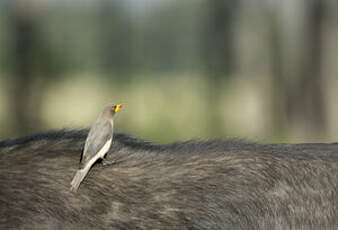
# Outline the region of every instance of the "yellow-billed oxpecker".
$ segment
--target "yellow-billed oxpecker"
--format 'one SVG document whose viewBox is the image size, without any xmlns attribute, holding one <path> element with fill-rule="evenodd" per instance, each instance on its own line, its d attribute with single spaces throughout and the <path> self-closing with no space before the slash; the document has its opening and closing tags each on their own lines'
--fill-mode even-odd
<svg viewBox="0 0 338 230">
<path fill-rule="evenodd" d="M 112 142 L 113 136 L 113 122 L 114 116 L 119 109 L 122 108 L 122 104 L 118 104 L 120 105 L 109 106 L 104 109 L 92 126 L 87 137 L 80 162 L 79 169 L 73 179 L 71 183 L 71 191 L 76 192 L 80 184 L 83 180 L 94 163 L 99 159 L 103 159 L 106 154 L 109 150 Z"/>
</svg>

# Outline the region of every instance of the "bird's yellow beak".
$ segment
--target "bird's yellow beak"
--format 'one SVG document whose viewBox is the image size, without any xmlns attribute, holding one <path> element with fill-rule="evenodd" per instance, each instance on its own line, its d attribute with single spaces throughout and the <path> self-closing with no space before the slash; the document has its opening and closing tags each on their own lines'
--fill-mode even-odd
<svg viewBox="0 0 338 230">
<path fill-rule="evenodd" d="M 115 112 L 117 112 L 121 107 L 122 109 L 122 104 L 120 104 L 116 106 Z"/>
</svg>

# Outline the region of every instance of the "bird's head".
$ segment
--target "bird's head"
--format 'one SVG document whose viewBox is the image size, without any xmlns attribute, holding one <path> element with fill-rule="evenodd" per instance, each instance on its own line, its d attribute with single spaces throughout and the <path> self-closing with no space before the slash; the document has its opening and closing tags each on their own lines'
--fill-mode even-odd
<svg viewBox="0 0 338 230">
<path fill-rule="evenodd" d="M 112 106 L 111 111 L 114 116 L 115 114 L 118 110 L 122 108 L 122 104 L 120 104 Z"/>
<path fill-rule="evenodd" d="M 117 112 L 119 110 L 122 108 L 122 104 L 117 104 L 119 105 L 108 106 L 106 107 L 101 115 L 101 116 L 106 117 L 104 118 L 111 120 L 109 119 L 113 119 L 114 116 Z"/>
</svg>

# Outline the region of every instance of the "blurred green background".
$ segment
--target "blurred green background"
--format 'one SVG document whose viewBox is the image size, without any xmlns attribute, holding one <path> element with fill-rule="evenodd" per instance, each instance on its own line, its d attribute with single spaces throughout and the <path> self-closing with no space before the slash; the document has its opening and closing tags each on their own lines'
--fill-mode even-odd
<svg viewBox="0 0 338 230">
<path fill-rule="evenodd" d="M 262 142 L 301 142 L 338 141 L 338 2 L 333 0 L 189 0 L 183 1 L 166 0 L 0 0 L 0 139 L 21 136 L 44 130 L 67 128 L 88 128 L 106 104 L 122 103 L 124 107 L 116 117 L 115 130 L 130 133 L 135 136 L 161 143 L 194 138 L 239 137 Z"/>
</svg>

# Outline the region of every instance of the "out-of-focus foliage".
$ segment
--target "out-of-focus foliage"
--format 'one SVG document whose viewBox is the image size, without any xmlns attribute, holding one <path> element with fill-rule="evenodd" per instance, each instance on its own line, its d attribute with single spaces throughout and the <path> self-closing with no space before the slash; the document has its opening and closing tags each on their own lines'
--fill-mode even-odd
<svg viewBox="0 0 338 230">
<path fill-rule="evenodd" d="M 100 0 L 96 1 L 28 0 L 7 0 L 0 3 L 0 139 L 51 129 L 89 127 L 104 105 L 111 103 L 125 103 L 124 107 L 116 118 L 116 129 L 159 142 L 197 138 L 226 137 L 241 137 L 270 142 L 329 141 L 338 140 L 338 107 L 335 99 L 338 95 L 338 4 L 334 1 L 288 1 L 204 0 L 172 1 L 168 0 Z"/>
</svg>

